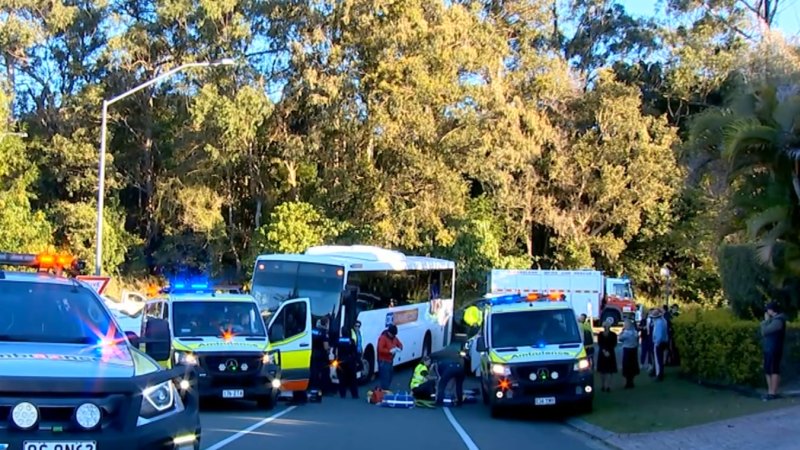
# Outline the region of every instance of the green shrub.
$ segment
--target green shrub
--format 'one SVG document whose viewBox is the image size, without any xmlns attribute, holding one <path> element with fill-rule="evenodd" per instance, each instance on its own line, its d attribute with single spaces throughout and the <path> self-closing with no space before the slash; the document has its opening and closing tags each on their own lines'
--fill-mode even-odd
<svg viewBox="0 0 800 450">
<path fill-rule="evenodd" d="M 727 309 L 705 311 L 700 308 L 682 312 L 674 321 L 675 340 L 680 354 L 681 370 L 684 374 L 703 381 L 732 385 L 760 386 L 764 384 L 764 378 L 759 321 L 738 319 Z M 800 327 L 790 323 L 787 335 L 783 368 L 783 379 L 791 379 L 798 375 L 797 365 L 800 361 Z"/>
<path fill-rule="evenodd" d="M 753 247 L 749 245 L 724 245 L 719 251 L 719 268 L 723 292 L 735 314 L 740 318 L 749 319 L 756 317 L 763 313 L 763 307 L 767 300 L 765 294 L 770 288 L 770 272 L 765 266 L 758 263 Z"/>
</svg>

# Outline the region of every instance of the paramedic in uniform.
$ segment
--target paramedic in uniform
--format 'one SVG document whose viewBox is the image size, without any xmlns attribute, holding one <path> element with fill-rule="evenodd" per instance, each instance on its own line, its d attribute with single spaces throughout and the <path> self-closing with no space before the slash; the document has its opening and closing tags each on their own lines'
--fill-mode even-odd
<svg viewBox="0 0 800 450">
<path fill-rule="evenodd" d="M 436 363 L 436 369 L 439 375 L 439 380 L 436 392 L 436 406 L 444 406 L 444 398 L 446 394 L 446 390 L 447 386 L 451 380 L 455 380 L 456 386 L 456 391 L 455 406 L 461 406 L 464 397 L 463 388 L 465 377 L 464 369 L 461 363 L 447 359 L 443 359 Z"/>
<path fill-rule="evenodd" d="M 328 325 L 329 321 L 328 317 L 324 316 L 317 322 L 317 326 L 312 330 L 312 349 L 310 373 L 311 377 L 309 385 L 309 390 L 322 392 L 330 388 L 330 380 L 329 357 L 330 351 Z"/>
<path fill-rule="evenodd" d="M 349 388 L 351 395 L 354 399 L 359 398 L 356 374 L 360 358 L 357 348 L 357 343 L 353 333 L 348 334 L 343 327 L 341 337 L 339 338 L 336 350 L 338 364 L 337 367 L 337 375 L 339 382 L 339 391 L 341 398 L 346 398 L 346 393 Z"/>
<path fill-rule="evenodd" d="M 410 382 L 410 388 L 415 398 L 421 400 L 430 400 L 436 389 L 436 380 L 435 369 L 432 364 L 431 356 L 425 355 L 415 369 Z"/>
</svg>

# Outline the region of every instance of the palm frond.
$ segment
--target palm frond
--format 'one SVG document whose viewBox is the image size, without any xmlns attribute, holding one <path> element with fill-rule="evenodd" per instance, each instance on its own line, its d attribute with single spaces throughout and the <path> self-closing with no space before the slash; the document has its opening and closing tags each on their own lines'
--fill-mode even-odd
<svg viewBox="0 0 800 450">
<path fill-rule="evenodd" d="M 770 240 L 777 240 L 786 232 L 789 227 L 790 215 L 790 209 L 782 205 L 780 206 L 774 206 L 764 210 L 748 218 L 746 222 L 748 234 L 753 238 L 760 238 Z"/>
<path fill-rule="evenodd" d="M 782 132 L 787 133 L 791 133 L 793 130 L 797 121 L 800 117 L 800 96 L 794 96 L 778 104 L 773 114 L 773 119 Z"/>
</svg>

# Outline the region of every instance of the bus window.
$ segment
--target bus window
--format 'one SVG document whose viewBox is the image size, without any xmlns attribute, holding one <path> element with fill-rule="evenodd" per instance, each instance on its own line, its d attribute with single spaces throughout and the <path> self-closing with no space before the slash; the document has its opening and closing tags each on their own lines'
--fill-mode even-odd
<svg viewBox="0 0 800 450">
<path fill-rule="evenodd" d="M 439 273 L 441 281 L 440 293 L 440 297 L 444 299 L 452 299 L 453 295 L 453 270 L 440 270 Z"/>
<path fill-rule="evenodd" d="M 253 278 L 252 293 L 263 311 L 275 312 L 286 299 L 306 297 L 310 299 L 312 318 L 314 322 L 323 316 L 328 315 L 331 319 L 337 314 L 342 290 L 344 286 L 343 279 L 343 267 L 323 264 L 270 261 L 263 261 L 258 262 Z M 270 313 L 264 316 L 268 321 Z"/>
<path fill-rule="evenodd" d="M 343 271 L 341 267 L 317 264 L 307 264 L 300 264 L 298 272 L 296 286 L 296 298 L 307 297 L 311 299 L 311 311 L 313 322 L 326 315 L 332 319 L 337 314 L 343 288 Z"/>
<path fill-rule="evenodd" d="M 257 266 L 264 265 L 263 270 L 257 267 L 254 273 L 252 287 L 252 294 L 259 303 L 260 309 L 272 312 L 276 311 L 282 302 L 293 297 L 298 267 L 298 263 L 291 262 L 269 261 L 259 261 Z"/>
<path fill-rule="evenodd" d="M 362 310 L 383 309 L 398 306 L 403 306 L 427 302 L 431 299 L 431 280 L 435 278 L 438 271 L 421 271 L 403 271 L 349 272 L 348 284 L 359 286 L 359 304 L 363 304 Z"/>
</svg>

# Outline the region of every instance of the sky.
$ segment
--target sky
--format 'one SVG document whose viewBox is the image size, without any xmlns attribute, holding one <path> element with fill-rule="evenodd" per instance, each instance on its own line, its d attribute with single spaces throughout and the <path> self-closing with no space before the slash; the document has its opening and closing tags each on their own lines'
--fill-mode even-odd
<svg viewBox="0 0 800 450">
<path fill-rule="evenodd" d="M 775 26 L 780 30 L 788 37 L 800 37 L 800 0 L 780 0 L 780 2 Z M 633 16 L 645 15 L 649 16 L 660 10 L 665 2 L 664 0 L 619 0 L 619 3 L 625 6 L 626 10 Z"/>
</svg>

